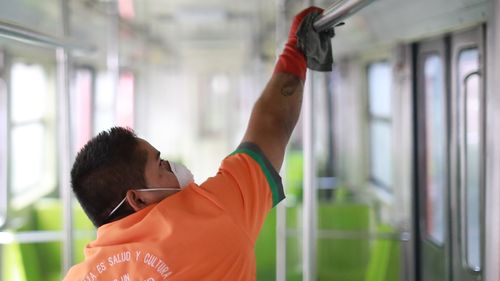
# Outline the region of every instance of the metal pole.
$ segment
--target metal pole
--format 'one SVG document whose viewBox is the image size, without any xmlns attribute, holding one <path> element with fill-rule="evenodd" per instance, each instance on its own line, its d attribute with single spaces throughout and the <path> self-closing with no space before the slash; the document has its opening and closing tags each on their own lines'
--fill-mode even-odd
<svg viewBox="0 0 500 281">
<path fill-rule="evenodd" d="M 73 218 L 72 197 L 70 185 L 70 172 L 71 138 L 69 106 L 70 82 L 70 57 L 68 49 L 64 47 L 59 47 L 56 49 L 57 69 L 57 80 L 58 90 L 57 94 L 58 122 L 59 165 L 59 176 L 60 198 L 62 201 L 63 218 L 62 263 L 63 273 L 67 272 L 73 263 Z M 69 13 L 68 0 L 60 0 L 62 16 L 62 24 L 64 36 L 69 36 L 70 32 L 69 21 Z"/>
<path fill-rule="evenodd" d="M 500 269 L 499 265 L 500 261 L 500 204 L 500 175 L 497 170 L 500 166 L 500 146 L 498 142 L 498 137 L 500 130 L 500 125 L 497 121 L 500 116 L 498 109 L 500 106 L 500 96 L 498 90 L 500 86 L 500 80 L 494 78 L 500 76 L 500 55 L 498 51 L 500 47 L 500 0 L 492 1 L 488 22 L 486 51 L 487 51 L 486 76 L 487 89 L 486 94 L 487 103 L 486 110 L 487 114 L 486 129 L 486 143 L 488 154 L 486 157 L 486 190 L 485 245 L 484 264 L 485 270 L 484 277 L 486 281 L 500 280 Z"/>
<path fill-rule="evenodd" d="M 0 230 L 7 220 L 8 210 L 8 189 L 9 183 L 8 170 L 9 148 L 8 150 L 9 140 L 9 132 L 8 128 L 9 124 L 9 106 L 8 93 L 5 74 L 5 55 L 4 51 L 0 49 L 0 158 Z M 4 254 L 5 245 L 0 245 L 0 266 L 3 266 L 6 261 Z M 0 272 L 0 281 L 4 281 L 4 276 Z M 3 240 L 0 236 L 0 244 Z"/>
<path fill-rule="evenodd" d="M 316 196 L 316 172 L 314 152 L 314 114 L 313 82 L 314 76 L 312 72 L 308 72 L 306 82 L 304 93 L 303 117 L 303 159 L 304 157 L 303 168 L 303 231 L 303 280 L 308 281 L 315 281 L 316 279 L 316 220 L 317 215 L 316 210 L 317 199 Z"/>
<path fill-rule="evenodd" d="M 308 281 L 316 281 L 316 257 L 317 253 L 316 244 L 317 231 L 316 226 L 316 220 L 317 216 L 316 207 L 317 203 L 316 192 L 316 169 L 314 153 L 315 150 L 314 145 L 315 125 L 314 116 L 314 73 L 308 71 L 305 88 L 304 106 L 303 133 L 304 175 L 303 182 L 303 263 L 303 280 Z"/>
<path fill-rule="evenodd" d="M 284 201 L 280 204 L 278 204 L 276 212 L 276 281 L 286 281 L 286 243 L 287 239 L 286 230 L 286 205 Z M 277 0 L 276 27 L 276 46 L 277 44 L 276 54 L 278 57 L 282 49 L 282 43 L 286 36 L 286 30 L 285 26 L 286 22 L 285 18 L 286 14 L 285 6 L 286 0 Z M 283 168 L 286 171 L 287 162 L 285 157 Z M 281 180 L 286 181 L 286 172 Z"/>
<path fill-rule="evenodd" d="M 4 75 L 5 60 L 4 51 L 0 49 L 0 137 L 1 135 L 0 144 L 0 216 L 0 229 L 6 221 L 7 216 L 8 202 L 8 175 L 7 177 L 8 172 L 7 168 L 8 164 L 8 127 L 9 121 L 8 106 L 9 102 L 8 97 L 7 86 Z"/>
<path fill-rule="evenodd" d="M 59 170 L 60 196 L 62 201 L 63 215 L 63 272 L 66 272 L 72 264 L 73 251 L 72 242 L 73 235 L 72 220 L 71 195 L 70 180 L 69 176 L 70 172 L 70 143 L 69 114 L 69 63 L 68 52 L 63 48 L 57 48 L 56 52 L 58 68 L 58 125 L 59 163 Z"/>
<path fill-rule="evenodd" d="M 113 92 L 114 104 L 117 104 L 118 94 L 118 87 L 120 71 L 120 67 L 119 44 L 119 30 L 120 20 L 118 12 L 118 1 L 109 1 L 107 9 L 108 22 L 107 51 L 106 59 L 107 69 L 107 73 L 110 80 L 111 86 L 111 91 Z M 117 114 L 116 107 L 113 110 L 113 115 L 116 121 L 116 112 Z M 97 128 L 100 130 L 103 128 Z"/>
<path fill-rule="evenodd" d="M 304 92 L 303 117 L 303 196 L 303 233 L 302 237 L 303 253 L 303 281 L 316 281 L 316 227 L 316 191 L 315 186 L 316 170 L 314 158 L 314 114 L 313 82 L 314 76 L 313 72 L 308 71 Z M 314 5 L 314 0 L 306 0 L 305 3 L 308 7 Z"/>
<path fill-rule="evenodd" d="M 321 31 L 334 26 L 374 1 L 375 0 L 341 0 L 337 1 L 329 7 L 325 9 L 323 13 L 314 23 L 314 30 Z"/>
</svg>

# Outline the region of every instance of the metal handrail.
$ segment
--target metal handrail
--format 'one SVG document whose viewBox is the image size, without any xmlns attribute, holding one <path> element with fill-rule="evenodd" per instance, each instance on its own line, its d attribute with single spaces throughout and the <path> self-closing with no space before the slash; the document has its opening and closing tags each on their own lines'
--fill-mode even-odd
<svg viewBox="0 0 500 281">
<path fill-rule="evenodd" d="M 8 245 L 12 243 L 39 243 L 56 242 L 60 242 L 64 239 L 64 235 L 63 230 L 57 231 L 45 231 L 36 230 L 32 231 L 22 231 L 18 232 L 6 231 L 0 231 L 0 245 Z M 95 231 L 89 230 L 75 230 L 75 238 L 84 239 L 95 239 L 96 234 Z"/>
<path fill-rule="evenodd" d="M 334 26 L 342 22 L 343 20 L 357 12 L 375 0 L 340 0 L 333 3 L 330 7 L 326 8 L 321 16 L 315 21 L 313 25 L 315 30 L 319 32 Z"/>
<path fill-rule="evenodd" d="M 376 232 L 357 230 L 348 230 L 326 229 L 318 229 L 316 232 L 316 238 L 321 239 L 355 239 L 378 240 L 390 240 L 394 241 L 407 242 L 411 240 L 411 235 L 408 231 L 396 232 Z M 289 228 L 285 230 L 287 236 L 295 237 L 302 236 L 301 232 L 298 229 Z"/>
<path fill-rule="evenodd" d="M 65 38 L 59 38 L 49 35 L 12 23 L 4 21 L 0 21 L 0 37 L 2 37 L 30 44 L 43 46 L 50 47 L 60 47 L 72 50 L 76 50 L 86 52 L 93 52 L 95 49 L 95 47 L 84 44 Z"/>
</svg>

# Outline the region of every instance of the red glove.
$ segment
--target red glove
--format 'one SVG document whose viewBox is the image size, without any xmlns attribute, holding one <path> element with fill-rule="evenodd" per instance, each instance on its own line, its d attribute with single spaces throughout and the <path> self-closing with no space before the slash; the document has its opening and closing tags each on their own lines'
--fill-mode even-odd
<svg viewBox="0 0 500 281">
<path fill-rule="evenodd" d="M 300 12 L 300 13 L 295 16 L 290 29 L 288 40 L 283 51 L 278 60 L 273 73 L 289 73 L 294 75 L 298 77 L 302 80 L 305 80 L 306 72 L 306 59 L 304 55 L 297 47 L 297 38 L 296 33 L 299 26 L 305 16 L 310 13 L 318 11 L 318 12 L 322 13 L 323 9 L 316 7 L 310 7 Z"/>
</svg>

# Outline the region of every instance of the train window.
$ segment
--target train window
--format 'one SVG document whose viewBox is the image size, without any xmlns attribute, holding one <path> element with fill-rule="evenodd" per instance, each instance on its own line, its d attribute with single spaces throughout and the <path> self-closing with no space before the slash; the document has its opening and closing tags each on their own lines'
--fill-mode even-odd
<svg viewBox="0 0 500 281">
<path fill-rule="evenodd" d="M 375 62 L 368 65 L 368 91 L 369 105 L 370 155 L 371 159 L 370 166 L 370 179 L 375 185 L 391 191 L 392 189 L 392 153 L 391 149 L 392 145 L 392 125 L 391 94 L 392 76 L 391 67 L 388 62 Z"/>
<path fill-rule="evenodd" d="M 390 118 L 391 114 L 391 87 L 392 81 L 391 68 L 389 62 L 377 62 L 369 65 L 368 73 L 369 93 L 369 107 L 371 115 L 378 117 L 386 118 Z"/>
<path fill-rule="evenodd" d="M 12 65 L 11 72 L 11 105 L 11 122 L 10 126 L 11 134 L 11 153 L 12 169 L 10 169 L 12 204 L 15 208 L 23 207 L 47 193 L 55 189 L 56 170 L 55 157 L 50 151 L 55 151 L 54 113 L 55 101 L 54 90 L 49 83 L 49 73 L 40 65 L 17 62 Z"/>
<path fill-rule="evenodd" d="M 465 249 L 468 266 L 475 271 L 479 271 L 481 267 L 480 256 L 480 223 L 481 219 L 480 214 L 480 192 L 482 180 L 481 175 L 482 148 L 481 125 L 482 120 L 480 86 L 480 80 L 478 71 L 479 67 L 479 53 L 478 49 L 467 49 L 460 52 L 458 58 L 459 92 L 462 96 L 463 106 L 463 124 L 461 125 L 463 142 L 463 152 L 462 157 L 463 161 L 462 190 L 462 207 L 465 231 L 464 230 L 466 246 Z"/>
<path fill-rule="evenodd" d="M 96 85 L 95 108 L 94 129 L 94 133 L 97 133 L 103 130 L 107 129 L 111 127 L 115 124 L 114 119 L 114 111 L 115 97 L 113 87 L 113 79 L 110 73 L 103 72 L 99 72 L 97 76 Z"/>
<path fill-rule="evenodd" d="M 224 133 L 226 115 L 220 109 L 222 104 L 226 104 L 227 100 L 227 95 L 230 88 L 230 84 L 229 77 L 224 73 L 214 75 L 211 77 L 203 77 L 200 82 L 199 86 L 201 91 L 199 97 L 201 106 L 200 109 L 200 135 L 203 137 L 210 137 L 219 136 Z"/>
<path fill-rule="evenodd" d="M 445 216 L 446 154 L 446 129 L 445 96 L 444 85 L 445 81 L 443 63 L 442 58 L 437 54 L 430 54 L 425 57 L 424 64 L 425 112 L 425 143 L 426 147 L 425 152 L 426 169 L 425 190 L 426 196 L 425 200 L 426 228 L 426 233 L 430 240 L 439 245 L 443 245 L 445 238 Z"/>
<path fill-rule="evenodd" d="M 113 126 L 120 126 L 133 128 L 135 99 L 134 86 L 134 74 L 129 71 L 124 71 L 120 73 L 118 80 L 117 89 L 113 85 L 113 76 L 109 73 L 101 73 L 97 76 L 94 125 L 95 133 L 108 129 Z"/>
<path fill-rule="evenodd" d="M 119 78 L 118 85 L 118 97 L 116 103 L 116 112 L 117 124 L 121 126 L 133 128 L 134 122 L 134 74 L 129 71 L 122 71 Z"/>
<path fill-rule="evenodd" d="M 81 149 L 92 136 L 92 126 L 93 92 L 93 70 L 89 68 L 76 68 L 74 72 L 74 79 L 72 84 L 71 99 L 71 108 L 73 113 L 72 116 L 72 138 L 73 142 L 72 147 L 75 154 Z"/>
</svg>

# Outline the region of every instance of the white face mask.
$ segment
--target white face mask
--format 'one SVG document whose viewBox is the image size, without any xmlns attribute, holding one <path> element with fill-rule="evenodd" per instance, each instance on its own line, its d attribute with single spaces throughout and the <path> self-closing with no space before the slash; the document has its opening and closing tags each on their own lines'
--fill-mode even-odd
<svg viewBox="0 0 500 281">
<path fill-rule="evenodd" d="M 176 177 L 179 183 L 180 188 L 157 188 L 137 189 L 136 191 L 146 192 L 163 191 L 178 191 L 184 188 L 190 184 L 194 182 L 194 178 L 191 172 L 187 167 L 182 164 L 169 161 L 170 167 L 173 173 Z M 119 204 L 112 210 L 108 216 L 109 217 L 118 210 L 121 205 L 125 203 L 126 199 L 126 195 Z"/>
<path fill-rule="evenodd" d="M 181 189 L 194 182 L 194 178 L 192 173 L 191 172 L 187 167 L 182 164 L 169 161 L 170 167 L 173 173 L 176 177 L 180 185 Z"/>
</svg>

